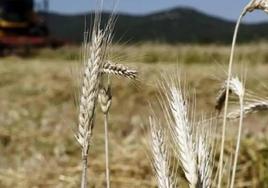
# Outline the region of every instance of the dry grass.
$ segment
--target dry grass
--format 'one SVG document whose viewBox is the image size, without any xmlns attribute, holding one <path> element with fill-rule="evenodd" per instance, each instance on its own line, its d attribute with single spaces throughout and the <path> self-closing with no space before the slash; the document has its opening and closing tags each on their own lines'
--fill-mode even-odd
<svg viewBox="0 0 268 188">
<path fill-rule="evenodd" d="M 77 118 L 73 98 L 73 92 L 70 70 L 75 61 L 62 60 L 58 58 L 52 59 L 39 58 L 29 59 L 7 58 L 1 59 L 0 68 L 0 149 L 1 153 L 0 160 L 0 187 L 19 187 L 23 188 L 34 187 L 65 187 L 78 187 L 80 183 L 80 149 L 73 136 Z M 149 160 L 142 144 L 141 137 L 146 134 L 140 125 L 148 118 L 141 116 L 147 113 L 147 98 L 156 94 L 157 88 L 153 85 L 153 80 L 161 68 L 168 72 L 178 66 L 172 62 L 168 63 L 154 64 L 132 63 L 130 67 L 136 67 L 140 70 L 142 81 L 146 86 L 135 83 L 137 82 L 113 79 L 113 105 L 111 111 L 110 142 L 111 148 L 111 187 L 152 187 L 156 186 Z M 238 185 L 250 187 L 264 187 L 268 185 L 267 171 L 268 167 L 268 141 L 262 131 L 267 131 L 268 118 L 266 113 L 247 116 L 245 120 L 245 132 L 247 136 L 243 139 L 237 174 Z M 213 78 L 222 72 L 220 65 L 215 63 L 195 64 L 185 65 L 187 80 L 190 86 L 196 88 L 198 101 L 197 108 L 203 109 L 208 112 L 214 108 L 214 99 L 217 92 L 219 81 Z M 105 174 L 103 128 L 102 116 L 97 116 L 93 139 L 94 144 L 90 152 L 89 165 L 89 175 L 91 184 L 102 188 L 105 184 Z M 264 92 L 263 96 L 267 96 L 267 90 L 261 85 L 267 83 L 268 79 L 267 73 L 268 65 L 262 64 L 252 64 L 247 68 L 251 70 L 247 77 L 247 85 L 251 90 Z M 234 135 L 231 130 L 236 130 L 235 125 L 227 128 Z M 209 52 L 210 47 L 197 48 Z M 235 152 L 227 147 L 225 153 L 231 153 Z M 128 47 L 128 49 L 137 48 L 135 47 Z M 249 48 L 244 45 L 243 49 Z"/>
</svg>

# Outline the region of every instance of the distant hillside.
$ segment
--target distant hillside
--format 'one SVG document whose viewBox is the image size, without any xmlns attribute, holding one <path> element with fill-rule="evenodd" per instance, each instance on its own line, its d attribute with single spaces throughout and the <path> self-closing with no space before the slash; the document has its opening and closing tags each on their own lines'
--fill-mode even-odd
<svg viewBox="0 0 268 188">
<path fill-rule="evenodd" d="M 187 43 L 191 42 L 206 43 L 212 43 L 216 42 L 221 43 L 230 43 L 235 23 L 230 21 L 211 16 L 189 8 L 178 8 L 170 10 L 142 16 L 134 16 L 122 14 L 119 14 L 115 29 L 115 40 L 118 42 L 129 42 L 127 43 L 147 41 L 174 43 Z M 53 13 L 49 13 L 47 16 L 49 20 L 49 28 L 53 37 L 75 42 L 81 42 L 82 40 L 86 15 L 89 22 L 92 17 L 92 14 L 70 15 L 62 15 Z M 257 40 L 268 39 L 268 21 L 267 23 L 253 24 L 243 24 L 241 27 L 239 40 L 243 42 L 249 42 L 253 40 Z M 103 17 L 107 19 L 109 13 L 104 13 Z"/>
</svg>

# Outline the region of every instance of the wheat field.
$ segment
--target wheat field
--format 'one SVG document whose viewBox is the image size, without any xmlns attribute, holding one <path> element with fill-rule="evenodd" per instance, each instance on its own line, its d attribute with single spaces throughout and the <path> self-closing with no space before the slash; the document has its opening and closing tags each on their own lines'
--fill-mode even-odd
<svg viewBox="0 0 268 188">
<path fill-rule="evenodd" d="M 19 187 L 23 188 L 34 187 L 65 187 L 78 187 L 80 183 L 80 147 L 75 140 L 74 131 L 76 124 L 77 112 L 75 102 L 77 88 L 75 87 L 72 70 L 79 62 L 79 57 L 71 54 L 79 54 L 79 49 L 75 47 L 66 47 L 53 52 L 48 49 L 37 51 L 32 58 L 9 57 L 0 59 L 0 174 L 0 187 Z M 148 100 L 157 93 L 156 81 L 162 71 L 171 72 L 175 69 L 182 72 L 189 86 L 196 95 L 198 113 L 209 113 L 214 111 L 215 99 L 220 85 L 225 76 L 223 73 L 226 69 L 225 65 L 228 52 L 228 46 L 206 45 L 179 45 L 175 46 L 156 44 L 142 44 L 135 46 L 114 46 L 115 56 L 114 60 L 135 68 L 140 72 L 139 79 L 135 81 L 121 79 L 117 77 L 112 78 L 113 103 L 111 112 L 110 131 L 110 159 L 111 187 L 157 187 L 152 171 L 147 147 L 144 142 L 148 126 L 147 109 Z M 268 139 L 268 120 L 267 112 L 249 115 L 245 118 L 242 142 L 237 174 L 237 187 L 268 187 Z M 266 97 L 268 92 L 268 71 L 267 49 L 268 45 L 264 42 L 256 44 L 245 44 L 238 47 L 237 60 L 247 69 L 246 87 L 262 96 Z M 89 180 L 92 187 L 103 187 L 105 183 L 105 163 L 103 130 L 104 130 L 102 117 L 97 115 L 94 131 L 93 144 L 90 151 L 89 162 Z M 238 123 L 234 122 L 228 129 L 226 153 L 233 153 L 234 143 L 232 139 L 236 133 Z M 252 46 L 255 46 L 256 54 L 252 57 Z M 241 72 L 241 65 L 235 68 Z M 101 111 L 98 106 L 97 111 Z"/>
</svg>

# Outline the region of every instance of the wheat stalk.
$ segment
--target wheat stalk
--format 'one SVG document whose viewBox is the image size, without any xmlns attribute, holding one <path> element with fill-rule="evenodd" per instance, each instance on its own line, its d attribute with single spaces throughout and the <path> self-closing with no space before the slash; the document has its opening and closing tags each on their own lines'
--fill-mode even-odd
<svg viewBox="0 0 268 188">
<path fill-rule="evenodd" d="M 223 167 L 224 148 L 225 142 L 226 126 L 227 118 L 228 104 L 230 88 L 230 84 L 232 72 L 233 63 L 235 46 L 236 46 L 236 42 L 240 24 L 246 12 L 246 9 L 244 9 L 241 14 L 240 14 L 235 26 L 232 43 L 229 61 L 228 70 L 228 74 L 227 79 L 225 99 L 224 108 L 223 122 L 222 126 L 221 145 L 220 153 L 219 166 L 219 172 L 217 188 L 220 188 L 221 186 L 222 175 Z"/>
<path fill-rule="evenodd" d="M 110 188 L 110 181 L 109 162 L 109 128 L 108 130 L 109 111 L 112 101 L 112 96 L 110 83 L 108 80 L 108 87 L 106 90 L 103 86 L 100 90 L 98 98 L 101 109 L 104 115 L 104 119 L 105 137 L 105 147 L 106 171 L 106 182 L 107 188 Z"/>
<path fill-rule="evenodd" d="M 113 63 L 110 61 L 106 61 L 108 62 L 105 62 L 101 70 L 102 72 L 103 73 L 112 74 L 124 77 L 131 79 L 135 79 L 137 77 L 137 73 L 138 73 L 136 70 L 130 69 L 127 67 L 121 64 Z"/>
<path fill-rule="evenodd" d="M 241 83 L 237 77 L 234 79 L 232 79 L 230 85 L 234 93 L 239 97 L 240 109 L 240 115 L 238 132 L 237 139 L 236 148 L 235 153 L 233 166 L 231 179 L 231 183 L 230 188 L 233 188 L 234 186 L 235 177 L 236 173 L 236 170 L 238 158 L 240 146 L 241 137 L 243 125 L 243 118 L 244 112 L 243 114 L 244 104 L 244 100 L 245 90 L 243 85 L 242 82 Z"/>
<path fill-rule="evenodd" d="M 266 0 L 251 0 L 249 4 L 246 5 L 239 16 L 239 17 L 236 24 L 233 36 L 232 45 L 230 55 L 228 70 L 228 74 L 226 92 L 226 98 L 224 108 L 224 113 L 222 130 L 221 147 L 219 165 L 219 172 L 218 183 L 217 187 L 220 188 L 221 186 L 221 182 L 223 166 L 223 158 L 224 150 L 225 138 L 226 126 L 228 105 L 229 95 L 230 81 L 232 73 L 232 69 L 234 53 L 236 42 L 237 37 L 240 24 L 243 18 L 246 14 L 246 13 L 254 11 L 255 9 L 259 9 L 268 12 L 268 1 Z M 240 100 L 241 108 L 243 105 L 241 102 L 243 103 L 244 102 Z M 241 118 L 243 117 L 240 117 L 240 123 L 242 122 Z"/>
<path fill-rule="evenodd" d="M 240 119 L 239 123 L 239 127 L 237 139 L 236 148 L 234 159 L 233 169 L 232 171 L 231 182 L 230 187 L 232 188 L 234 184 L 237 163 L 239 150 L 240 143 L 242 130 L 243 120 L 243 103 L 244 99 L 245 91 L 243 84 L 240 81 L 238 77 L 233 77 L 230 79 L 229 86 L 229 92 L 232 93 L 234 93 L 237 97 L 238 95 L 240 105 L 239 114 Z M 220 91 L 220 93 L 217 98 L 216 109 L 220 112 L 226 99 L 227 82 L 226 80 L 223 86 Z"/>
<path fill-rule="evenodd" d="M 173 176 L 169 173 L 171 166 L 170 162 L 170 158 L 169 156 L 164 132 L 160 127 L 157 120 L 151 116 L 149 119 L 150 125 L 150 146 L 152 154 L 153 161 L 152 161 L 157 180 L 159 188 L 175 188 L 175 183 L 172 179 Z"/>
</svg>

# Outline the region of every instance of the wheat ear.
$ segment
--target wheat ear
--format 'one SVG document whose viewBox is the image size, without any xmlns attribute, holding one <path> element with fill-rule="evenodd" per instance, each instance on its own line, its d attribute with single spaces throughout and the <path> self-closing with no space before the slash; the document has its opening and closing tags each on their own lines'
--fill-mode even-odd
<svg viewBox="0 0 268 188">
<path fill-rule="evenodd" d="M 171 112 L 171 114 L 166 116 L 170 125 L 171 129 L 171 133 L 176 149 L 176 153 L 183 169 L 185 176 L 189 184 L 189 187 L 207 188 L 211 187 L 212 179 L 212 165 L 213 159 L 212 144 L 212 139 L 208 127 L 205 127 L 205 123 L 209 123 L 205 121 L 195 122 L 190 120 L 190 115 L 187 113 L 191 112 L 194 120 L 195 112 L 188 109 L 188 104 L 183 95 L 182 90 L 175 86 L 175 83 L 173 82 L 166 87 L 166 94 L 168 107 L 169 108 L 165 107 L 167 113 Z M 193 127 L 194 125 L 199 125 L 194 130 Z"/>
<path fill-rule="evenodd" d="M 83 78 L 83 85 L 82 85 L 80 102 L 79 111 L 79 119 L 78 130 L 76 136 L 77 141 L 78 141 L 82 148 L 82 159 L 83 163 L 82 181 L 81 188 L 87 188 L 87 166 L 88 154 L 90 143 L 92 136 L 92 132 L 94 125 L 93 121 L 95 108 L 99 89 L 99 82 L 101 63 L 101 47 L 103 36 L 102 32 L 98 31 L 94 31 L 92 38 L 92 43 L 90 51 L 91 54 L 86 66 Z"/>
<path fill-rule="evenodd" d="M 252 0 L 245 8 L 245 12 L 251 12 L 255 10 L 256 9 L 262 10 L 267 13 L 268 13 L 268 0 Z"/>
<path fill-rule="evenodd" d="M 199 126 L 197 126 L 195 144 L 195 152 L 197 156 L 197 162 L 198 180 L 197 187 L 200 188 L 210 188 L 212 184 L 213 161 L 214 153 L 213 145 L 214 143 L 214 139 L 211 130 L 212 121 L 208 121 L 208 123 L 205 122 L 205 121 L 201 121 L 197 124 L 199 124 Z"/>
<path fill-rule="evenodd" d="M 119 76 L 125 77 L 131 79 L 135 79 L 137 76 L 138 72 L 136 70 L 130 69 L 127 67 L 121 64 L 113 63 L 110 61 L 106 61 L 108 62 L 105 62 L 103 66 L 101 72 L 102 70 L 102 73 L 118 75 Z"/>
<path fill-rule="evenodd" d="M 210 130 L 211 121 L 203 121 L 195 122 L 195 109 L 188 109 L 188 101 L 182 90 L 180 86 L 180 80 L 178 83 L 171 75 L 170 79 L 166 79 L 164 75 L 164 82 L 161 81 L 159 85 L 161 91 L 159 101 L 160 101 L 161 109 L 165 118 L 166 122 L 169 126 L 169 128 L 176 157 L 179 161 L 189 185 L 192 188 L 196 187 L 201 188 L 207 188 L 211 187 L 212 181 L 212 167 L 213 157 L 212 136 Z M 190 119 L 192 116 L 193 120 Z"/>
<path fill-rule="evenodd" d="M 224 102 L 226 99 L 226 93 L 227 85 L 227 81 L 225 81 L 220 90 L 216 98 L 216 103 L 215 108 L 219 114 L 224 106 Z M 240 94 L 242 90 L 243 92 L 243 86 L 240 82 L 238 78 L 239 77 L 232 77 L 230 81 L 229 88 L 230 91 L 228 92 L 231 94 L 233 93 L 239 97 Z"/>
<path fill-rule="evenodd" d="M 171 167 L 170 160 L 166 143 L 167 139 L 166 141 L 164 132 L 161 128 L 156 119 L 151 116 L 149 119 L 150 125 L 150 146 L 152 154 L 153 161 L 153 165 L 159 188 L 175 188 L 175 183 L 172 179 L 172 176 L 169 171 Z"/>
<path fill-rule="evenodd" d="M 197 168 L 197 164 L 191 132 L 191 130 L 188 119 L 188 111 L 186 103 L 183 98 L 181 90 L 177 89 L 175 85 L 172 83 L 168 87 L 164 88 L 167 92 L 166 96 L 168 101 L 167 103 L 169 108 L 171 112 L 171 116 L 170 123 L 174 118 L 174 126 L 171 127 L 171 131 L 172 137 L 176 146 L 176 152 L 178 159 L 179 159 L 185 175 L 190 187 L 196 187 L 198 179 Z"/>
<path fill-rule="evenodd" d="M 94 24 L 92 29 L 92 33 L 87 34 L 91 36 L 86 36 L 83 47 L 83 65 L 84 63 L 83 71 L 82 84 L 80 96 L 79 106 L 78 127 L 77 132 L 75 136 L 82 149 L 82 171 L 81 188 L 87 188 L 87 170 L 88 156 L 90 144 L 92 138 L 92 134 L 94 125 L 94 118 L 96 103 L 98 95 L 102 73 L 101 72 L 101 68 L 103 67 L 103 63 L 107 55 L 106 54 L 107 47 L 110 42 L 111 38 L 111 30 L 113 27 L 113 17 L 110 18 L 104 30 L 101 30 L 100 25 L 101 21 L 101 17 L 99 12 L 95 12 Z"/>
<path fill-rule="evenodd" d="M 252 113 L 261 111 L 265 111 L 268 110 L 268 102 L 266 101 L 262 101 L 258 102 L 255 102 L 248 104 L 244 106 L 243 111 L 244 115 Z M 229 113 L 228 115 L 228 119 L 236 119 L 240 117 L 240 109 Z"/>
</svg>

